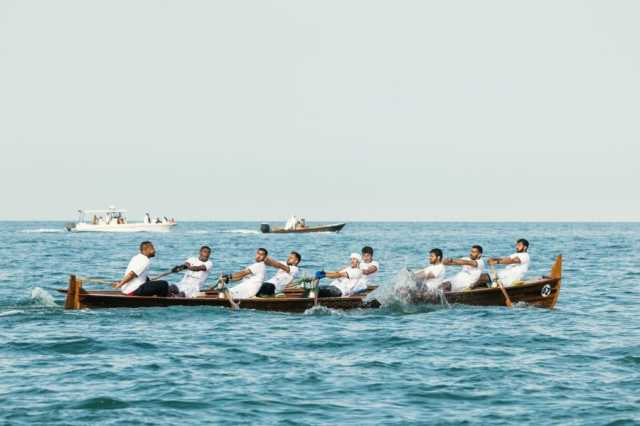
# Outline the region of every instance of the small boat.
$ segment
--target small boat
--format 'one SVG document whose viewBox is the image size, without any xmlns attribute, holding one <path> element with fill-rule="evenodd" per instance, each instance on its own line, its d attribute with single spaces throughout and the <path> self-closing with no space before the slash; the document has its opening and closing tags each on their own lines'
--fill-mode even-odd
<svg viewBox="0 0 640 426">
<path fill-rule="evenodd" d="M 88 291 L 82 288 L 82 282 L 71 274 L 68 289 L 58 289 L 58 291 L 66 294 L 65 309 L 166 307 L 173 306 L 209 306 L 230 308 L 231 304 L 224 298 L 220 298 L 217 291 L 207 291 L 203 296 L 195 298 L 183 298 L 128 296 L 116 291 Z M 372 285 L 365 293 L 351 297 L 327 298 L 319 298 L 307 297 L 308 291 L 303 288 L 296 288 L 287 290 L 284 297 L 261 297 L 238 300 L 239 309 L 301 313 L 316 306 L 342 310 L 380 308 L 381 304 L 376 299 L 370 300 L 367 296 L 376 288 Z M 513 304 L 524 303 L 532 306 L 551 309 L 556 305 L 561 290 L 562 257 L 558 256 L 549 275 L 526 281 L 520 285 L 505 288 Z M 460 304 L 482 306 L 506 306 L 505 298 L 500 288 L 483 288 L 467 291 L 442 293 L 447 304 Z M 419 302 L 425 304 L 438 304 L 443 302 L 435 299 Z"/>
<path fill-rule="evenodd" d="M 263 233 L 276 233 L 280 234 L 285 233 L 306 233 L 329 232 L 340 232 L 347 223 L 340 223 L 327 225 L 315 226 L 307 226 L 299 228 L 289 229 L 285 227 L 272 227 L 268 224 L 264 223 L 260 227 L 260 231 Z"/>
<path fill-rule="evenodd" d="M 108 209 L 90 210 L 78 210 L 79 217 L 77 222 L 73 222 L 65 224 L 65 229 L 70 232 L 167 232 L 177 225 L 175 220 L 166 218 L 152 218 L 147 212 L 144 222 L 128 222 L 126 215 L 127 211 L 110 206 Z"/>
</svg>

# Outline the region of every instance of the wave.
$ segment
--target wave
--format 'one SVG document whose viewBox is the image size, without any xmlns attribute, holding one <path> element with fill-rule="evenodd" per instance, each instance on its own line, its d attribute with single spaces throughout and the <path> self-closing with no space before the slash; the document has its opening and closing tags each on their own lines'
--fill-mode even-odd
<svg viewBox="0 0 640 426">
<path fill-rule="evenodd" d="M 38 305 L 52 307 L 57 306 L 56 302 L 51 294 L 45 290 L 39 287 L 34 287 L 31 292 L 31 302 Z"/>
<path fill-rule="evenodd" d="M 187 231 L 186 234 L 198 235 L 205 234 L 209 234 L 210 232 L 206 230 L 190 230 L 192 231 Z"/>
<path fill-rule="evenodd" d="M 412 313 L 425 311 L 430 311 L 448 306 L 446 299 L 441 291 L 432 291 L 428 293 L 423 293 L 418 290 L 418 284 L 414 274 L 405 267 L 394 277 L 392 281 L 381 285 L 366 297 L 365 301 L 369 302 L 375 299 L 387 310 L 408 313 Z M 427 296 L 428 300 L 424 303 L 416 302 L 416 294 L 420 294 L 420 300 Z"/>
<path fill-rule="evenodd" d="M 3 311 L 5 312 L 0 312 L 0 317 L 3 317 L 17 315 L 24 313 L 24 311 L 22 310 L 18 310 L 12 309 L 14 310 Z"/>
<path fill-rule="evenodd" d="M 344 315 L 344 311 L 336 310 L 320 305 L 307 309 L 304 313 L 304 315 L 319 316 L 331 316 L 335 315 L 340 316 Z"/>
<path fill-rule="evenodd" d="M 18 232 L 25 233 L 62 233 L 67 232 L 63 229 L 51 228 L 39 228 L 37 229 L 27 229 L 21 230 Z"/>
<path fill-rule="evenodd" d="M 226 230 L 221 232 L 226 233 L 233 233 L 249 235 L 255 235 L 260 234 L 260 231 L 254 230 L 241 229 L 237 229 L 235 230 Z"/>
</svg>

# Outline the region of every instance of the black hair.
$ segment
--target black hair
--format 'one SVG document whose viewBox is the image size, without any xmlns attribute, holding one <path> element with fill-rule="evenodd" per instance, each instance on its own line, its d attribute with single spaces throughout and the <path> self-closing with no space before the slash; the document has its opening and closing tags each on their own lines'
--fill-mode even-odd
<svg viewBox="0 0 640 426">
<path fill-rule="evenodd" d="M 145 247 L 150 245 L 153 246 L 153 245 L 150 241 L 144 240 L 146 241 L 141 242 L 139 246 L 139 249 L 141 253 Z"/>
<path fill-rule="evenodd" d="M 362 254 L 371 254 L 373 257 L 374 252 L 373 248 L 369 246 L 364 246 L 361 251 Z"/>
<path fill-rule="evenodd" d="M 268 250 L 264 248 L 258 248 L 258 250 L 256 251 L 260 251 L 264 252 L 264 255 L 267 256 L 268 254 Z"/>
<path fill-rule="evenodd" d="M 298 260 L 298 263 L 302 262 L 301 261 L 301 255 L 296 251 L 291 251 L 291 254 L 295 256 Z"/>
<path fill-rule="evenodd" d="M 201 252 L 204 249 L 208 250 L 210 254 L 211 252 L 212 251 L 210 247 L 206 245 L 203 245 L 200 249 Z"/>
<path fill-rule="evenodd" d="M 482 255 L 483 251 L 483 248 L 479 245 L 473 245 L 472 248 L 477 249 Z"/>
<path fill-rule="evenodd" d="M 522 239 L 518 239 L 516 243 L 522 243 L 528 250 L 529 244 L 528 240 L 521 238 Z"/>
<path fill-rule="evenodd" d="M 432 248 L 429 253 L 432 254 L 437 255 L 435 256 L 441 259 L 443 258 L 443 253 L 441 249 L 437 248 Z"/>
</svg>

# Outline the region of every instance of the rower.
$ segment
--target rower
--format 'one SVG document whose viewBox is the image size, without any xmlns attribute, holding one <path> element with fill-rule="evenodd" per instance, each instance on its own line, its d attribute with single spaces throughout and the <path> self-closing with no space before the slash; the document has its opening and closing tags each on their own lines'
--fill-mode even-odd
<svg viewBox="0 0 640 426">
<path fill-rule="evenodd" d="M 443 265 L 449 265 L 462 266 L 462 270 L 449 281 L 442 283 L 441 288 L 446 291 L 461 291 L 472 286 L 474 284 L 480 279 L 484 266 L 484 261 L 481 259 L 483 251 L 482 247 L 478 245 L 473 245 L 471 249 L 469 257 L 465 257 L 458 259 L 443 259 Z"/>
<path fill-rule="evenodd" d="M 273 267 L 278 269 L 277 273 L 263 284 L 257 294 L 257 296 L 272 296 L 278 293 L 282 293 L 285 289 L 299 273 L 299 269 L 298 266 L 301 261 L 301 256 L 297 251 L 293 251 L 289 254 L 286 262 L 280 262 L 268 257 L 264 261 L 265 265 Z"/>
<path fill-rule="evenodd" d="M 364 246 L 361 251 L 362 255 L 362 260 L 359 266 L 362 271 L 363 276 L 362 279 L 362 285 L 368 286 L 370 284 L 374 282 L 374 279 L 379 271 L 379 263 L 373 259 L 374 252 L 373 248 L 369 246 Z"/>
<path fill-rule="evenodd" d="M 360 264 L 362 260 L 361 256 L 357 253 L 352 253 L 350 257 L 350 266 L 339 271 L 332 272 L 319 271 L 315 273 L 315 279 L 321 279 L 325 277 L 335 279 L 327 286 L 318 287 L 318 297 L 348 297 L 352 295 L 366 290 L 368 285 L 362 283 L 362 278 L 363 274 L 360 268 Z"/>
<path fill-rule="evenodd" d="M 213 265 L 211 260 L 209 260 L 211 253 L 211 248 L 205 245 L 200 248 L 198 257 L 194 256 L 187 259 L 183 265 L 179 265 L 173 268 L 172 272 L 186 271 L 181 281 L 177 284 L 178 290 L 181 293 L 187 298 L 197 297 L 201 290 L 202 286 L 207 280 Z"/>
<path fill-rule="evenodd" d="M 441 249 L 437 248 L 434 248 L 430 250 L 428 259 L 429 265 L 415 274 L 416 279 L 419 289 L 423 291 L 433 291 L 438 289 L 442 283 L 445 275 L 445 267 L 443 264 L 443 253 Z"/>
<path fill-rule="evenodd" d="M 143 241 L 139 247 L 140 253 L 132 257 L 127 268 L 122 280 L 113 284 L 113 288 L 119 288 L 122 293 L 132 296 L 154 296 L 167 297 L 169 292 L 169 285 L 167 281 L 160 280 L 150 281 L 148 276 L 151 263 L 151 258 L 155 257 L 156 253 L 154 246 L 150 241 Z"/>
<path fill-rule="evenodd" d="M 498 280 L 506 287 L 512 286 L 521 280 L 528 271 L 530 263 L 530 257 L 528 253 L 529 243 L 526 239 L 518 239 L 515 246 L 516 253 L 504 258 L 492 258 L 487 261 L 491 265 L 499 264 L 508 266 L 503 270 L 499 271 L 497 275 Z"/>
<path fill-rule="evenodd" d="M 233 299 L 245 299 L 255 297 L 264 282 L 265 276 L 265 260 L 269 254 L 266 248 L 259 248 L 256 252 L 255 259 L 255 263 L 244 269 L 235 273 L 226 274 L 221 277 L 223 284 L 228 282 L 242 280 L 236 286 L 228 288 Z M 224 297 L 222 292 L 219 297 Z"/>
</svg>

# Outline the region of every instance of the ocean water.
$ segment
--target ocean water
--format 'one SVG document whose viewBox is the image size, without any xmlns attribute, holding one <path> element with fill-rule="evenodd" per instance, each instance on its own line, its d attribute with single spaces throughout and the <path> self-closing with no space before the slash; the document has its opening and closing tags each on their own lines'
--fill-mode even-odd
<svg viewBox="0 0 640 426">
<path fill-rule="evenodd" d="M 350 223 L 341 234 L 265 235 L 257 233 L 258 223 L 180 223 L 175 231 L 162 234 L 70 234 L 62 231 L 61 222 L 0 222 L 0 424 L 15 425 L 259 424 L 263 425 L 330 424 L 546 424 L 640 425 L 640 224 L 531 223 Z M 547 274 L 557 253 L 565 255 L 563 288 L 555 311 L 518 306 L 514 309 L 458 306 L 342 312 L 322 309 L 300 314 L 231 311 L 220 308 L 170 308 L 64 311 L 57 289 L 66 286 L 69 272 L 115 279 L 120 276 L 141 239 L 151 239 L 159 250 L 151 269 L 159 273 L 195 254 L 202 243 L 212 245 L 215 272 L 238 270 L 251 263 L 256 247 L 266 246 L 275 258 L 283 258 L 292 248 L 302 252 L 305 270 L 336 269 L 346 264 L 349 254 L 366 244 L 374 247 L 382 267 L 378 282 L 391 283 L 402 268 L 422 266 L 429 248 L 440 247 L 451 257 L 466 255 L 471 244 L 483 244 L 486 255 L 509 255 L 520 236 L 531 240 L 532 275 Z"/>
</svg>

